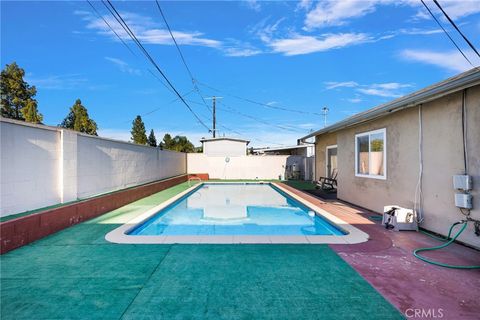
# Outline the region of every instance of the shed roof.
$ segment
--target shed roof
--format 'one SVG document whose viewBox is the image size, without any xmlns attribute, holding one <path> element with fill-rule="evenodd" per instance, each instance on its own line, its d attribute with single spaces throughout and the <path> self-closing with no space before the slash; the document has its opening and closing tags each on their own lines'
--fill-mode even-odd
<svg viewBox="0 0 480 320">
<path fill-rule="evenodd" d="M 218 137 L 214 138 L 203 138 L 199 141 L 203 143 L 204 142 L 218 141 L 225 140 L 240 142 L 245 142 L 247 145 L 251 142 L 248 140 L 240 139 L 236 138 L 222 137 Z"/>
</svg>

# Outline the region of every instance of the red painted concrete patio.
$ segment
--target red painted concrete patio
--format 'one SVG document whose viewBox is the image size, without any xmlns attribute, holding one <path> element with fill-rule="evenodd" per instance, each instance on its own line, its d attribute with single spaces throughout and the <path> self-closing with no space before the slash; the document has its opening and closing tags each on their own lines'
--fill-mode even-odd
<svg viewBox="0 0 480 320">
<path fill-rule="evenodd" d="M 323 200 L 307 194 L 291 187 L 285 187 L 345 221 L 366 232 L 370 235 L 370 240 L 365 243 L 353 245 L 329 245 L 335 251 L 408 318 L 480 319 L 480 270 L 463 270 L 443 268 L 426 263 L 414 257 L 412 251 L 417 248 L 437 246 L 439 242 L 421 233 L 408 231 L 398 232 L 387 230 L 378 223 L 367 218 L 376 213 L 336 200 Z M 480 251 L 455 243 L 439 251 L 430 252 L 425 255 L 438 261 L 461 265 L 480 265 Z M 423 316 L 419 316 L 423 310 Z"/>
</svg>

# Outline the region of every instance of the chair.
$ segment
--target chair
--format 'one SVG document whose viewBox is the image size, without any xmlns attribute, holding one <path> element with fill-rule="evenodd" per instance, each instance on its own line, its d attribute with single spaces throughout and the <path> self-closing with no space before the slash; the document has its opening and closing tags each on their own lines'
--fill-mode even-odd
<svg viewBox="0 0 480 320">
<path fill-rule="evenodd" d="M 336 190 L 337 186 L 337 180 L 338 170 L 333 168 L 331 177 L 320 177 L 320 178 L 317 182 L 317 187 L 318 187 L 325 191 L 332 191 Z"/>
</svg>

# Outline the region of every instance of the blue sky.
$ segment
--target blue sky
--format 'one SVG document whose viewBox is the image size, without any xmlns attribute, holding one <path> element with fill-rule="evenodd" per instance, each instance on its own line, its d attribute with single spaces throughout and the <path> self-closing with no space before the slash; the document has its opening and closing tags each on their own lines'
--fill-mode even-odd
<svg viewBox="0 0 480 320">
<path fill-rule="evenodd" d="M 323 118 L 318 115 L 324 105 L 329 107 L 328 124 L 426 86 L 471 68 L 424 9 L 420 1 L 372 1 L 317 2 L 305 1 L 185 2 L 161 2 L 163 10 L 204 96 L 223 96 L 216 111 L 220 135 L 249 138 L 254 146 L 294 144 L 297 138 L 323 126 Z M 99 127 L 99 135 L 128 140 L 132 120 L 138 114 L 142 115 L 148 130 L 154 129 L 158 139 L 166 133 L 187 135 L 197 146 L 199 138 L 210 135 L 185 107 L 150 72 L 152 68 L 100 2 L 92 3 L 134 51 L 134 56 L 127 50 L 86 2 L 1 1 L 1 66 L 14 61 L 26 70 L 28 82 L 38 88 L 37 99 L 46 124 L 55 125 L 60 123 L 76 99 L 80 98 Z M 115 1 L 114 5 L 180 92 L 185 93 L 192 91 L 192 84 L 153 1 Z M 440 1 L 441 4 L 475 45 L 480 48 L 480 1 Z M 186 96 L 195 112 L 210 126 L 211 117 L 198 94 L 194 91 Z M 479 65 L 480 61 L 449 26 L 445 19 L 440 20 L 475 65 Z M 270 108 L 238 99 L 234 95 L 269 104 Z M 436 15 L 441 16 L 432 1 L 425 1 Z M 300 110 L 304 113 L 277 110 L 284 108 Z"/>
</svg>

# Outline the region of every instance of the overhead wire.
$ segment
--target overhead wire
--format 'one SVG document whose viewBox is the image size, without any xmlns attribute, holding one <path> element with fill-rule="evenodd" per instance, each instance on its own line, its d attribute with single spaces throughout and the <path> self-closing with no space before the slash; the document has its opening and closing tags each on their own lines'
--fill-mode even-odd
<svg viewBox="0 0 480 320">
<path fill-rule="evenodd" d="M 284 107 L 285 106 L 277 106 L 270 104 L 261 102 L 235 95 L 213 87 L 205 83 L 198 81 L 199 84 L 214 91 L 221 93 L 225 95 L 233 97 L 237 99 L 242 100 L 249 103 L 259 105 L 267 108 L 285 111 L 295 113 L 312 115 L 319 116 L 323 117 L 323 114 L 319 113 L 296 109 Z"/>
<path fill-rule="evenodd" d="M 192 108 L 180 94 L 175 87 L 148 52 L 135 35 L 128 25 L 121 16 L 113 5 L 110 0 L 102 1 L 105 6 L 115 18 L 145 56 L 160 74 L 167 83 L 182 102 L 187 108 L 194 116 L 200 124 L 204 127 L 210 132 L 211 130 L 199 117 Z M 108 7 L 106 3 L 108 3 Z"/>
<path fill-rule="evenodd" d="M 433 0 L 433 1 L 436 5 L 439 8 L 450 23 L 457 31 L 467 43 L 470 47 L 477 55 L 480 59 L 480 55 L 479 53 L 472 43 L 469 40 L 461 31 L 457 25 L 455 23 L 449 16 L 442 7 L 437 0 Z"/>
<path fill-rule="evenodd" d="M 109 0 L 102 0 L 102 3 L 105 7 L 115 19 L 125 32 L 132 40 L 167 82 L 167 84 L 150 69 L 147 69 L 151 75 L 157 79 L 165 88 L 177 96 L 177 98 L 169 102 L 168 104 L 181 100 L 194 115 L 198 122 L 210 131 L 210 129 L 199 117 L 186 102 L 195 103 L 194 101 L 183 99 L 184 96 L 196 91 L 202 99 L 203 105 L 205 105 L 210 112 L 211 110 L 200 91 L 197 83 L 218 92 L 224 92 L 196 80 L 192 73 L 174 36 L 158 1 L 156 3 L 169 32 L 179 53 L 183 63 L 192 81 L 194 89 L 181 96 L 173 85 L 158 66 L 149 53 L 140 42 L 131 29 Z M 272 124 L 260 118 L 248 115 L 222 103 L 227 109 L 222 109 L 227 112 L 240 115 L 266 125 L 289 131 L 301 132 L 299 129 L 281 125 Z M 247 102 L 263 106 L 268 108 L 298 113 L 305 114 L 309 114 L 322 115 L 318 113 L 296 110 L 278 106 L 274 106 L 235 95 L 231 94 L 226 94 L 228 95 Z M 89 0 L 86 0 L 95 12 L 104 22 L 130 52 L 136 56 L 130 47 L 108 22 L 98 11 Z M 222 124 L 218 125 L 233 133 L 243 135 L 243 134 Z M 161 109 L 161 106 L 143 114 L 143 116 L 149 115 Z M 256 138 L 255 140 L 262 142 L 270 143 Z M 273 143 L 272 144 L 282 145 L 283 144 Z"/>
<path fill-rule="evenodd" d="M 91 2 L 90 0 L 87 0 L 87 2 L 93 10 L 97 16 L 103 20 L 103 21 L 116 36 L 123 44 L 129 51 L 132 55 L 136 56 L 136 55 L 132 49 L 130 47 L 115 30 L 103 16 L 103 15 L 99 13 L 99 12 Z"/>
<path fill-rule="evenodd" d="M 472 67 L 476 67 L 473 64 L 464 53 L 453 39 L 446 30 L 443 26 L 430 9 L 424 1 L 425 0 L 420 0 L 429 13 L 440 27 L 454 45 L 457 49 L 468 62 Z"/>
<path fill-rule="evenodd" d="M 281 125 L 273 124 L 267 121 L 257 117 L 246 114 L 232 107 L 227 105 L 224 103 L 219 101 L 219 104 L 223 105 L 226 108 L 220 108 L 220 109 L 230 113 L 237 114 L 263 124 L 281 129 L 283 130 L 297 132 L 303 132 L 303 130 L 301 130 Z"/>
<path fill-rule="evenodd" d="M 166 26 L 173 41 L 179 54 L 182 61 L 189 75 L 192 82 L 192 84 L 197 93 L 200 97 L 201 98 L 203 103 L 210 112 L 211 110 L 210 106 L 206 103 L 206 102 L 196 82 L 196 80 L 191 71 L 181 50 L 172 31 L 164 13 L 158 0 L 155 0 L 158 9 Z"/>
<path fill-rule="evenodd" d="M 224 125 L 219 123 L 218 125 L 231 132 L 241 136 L 247 136 L 243 133 L 236 130 L 232 129 Z M 271 142 L 256 138 L 252 138 L 252 140 L 255 140 L 260 142 L 282 146 L 286 145 L 285 144 L 275 143 L 276 142 Z M 230 113 L 237 114 L 235 111 L 237 111 L 237 110 L 229 106 L 227 107 L 233 109 L 232 111 L 224 109 L 225 108 L 220 108 L 221 110 L 226 111 Z M 194 101 L 190 100 L 186 100 L 191 103 L 200 105 L 202 103 Z M 259 120 L 262 121 L 260 122 L 268 125 L 272 125 L 263 120 Z M 211 118 L 205 117 L 208 119 L 207 120 L 211 121 Z M 223 103 L 222 103 L 222 104 L 226 105 Z"/>
<path fill-rule="evenodd" d="M 96 15 L 103 20 L 103 21 L 122 43 L 127 49 L 131 54 L 138 58 L 138 57 L 130 47 L 123 39 L 115 30 L 111 25 L 96 8 L 91 2 L 90 0 L 87 0 L 88 3 L 93 10 Z M 149 69 L 147 69 L 164 87 L 171 92 L 174 93 L 168 85 L 156 75 Z"/>
</svg>

